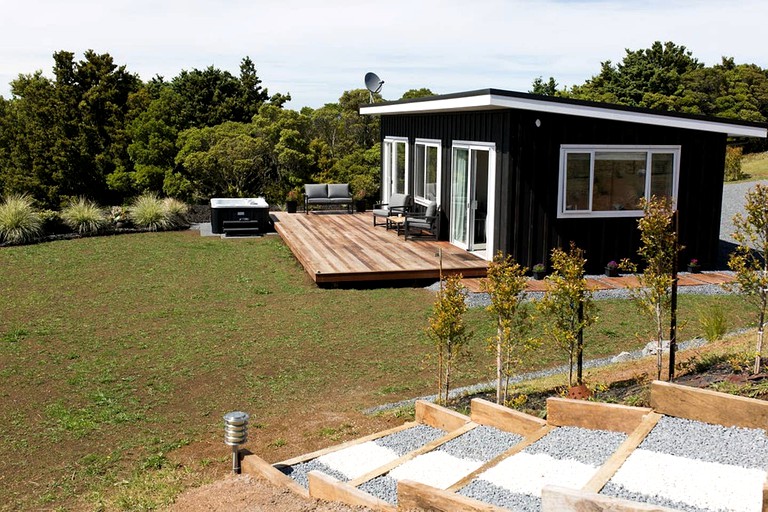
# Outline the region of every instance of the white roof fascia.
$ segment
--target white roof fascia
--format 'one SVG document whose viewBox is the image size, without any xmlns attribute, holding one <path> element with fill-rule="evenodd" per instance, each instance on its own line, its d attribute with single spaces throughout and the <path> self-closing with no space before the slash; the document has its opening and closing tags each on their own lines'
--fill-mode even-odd
<svg viewBox="0 0 768 512">
<path fill-rule="evenodd" d="M 753 137 L 764 138 L 768 137 L 768 130 L 764 127 L 733 124 L 723 121 L 704 120 L 609 108 L 548 101 L 544 100 L 489 94 L 482 94 L 464 97 L 442 98 L 417 102 L 362 106 L 359 111 L 361 115 L 377 114 L 420 113 L 507 108 L 628 122 L 718 133 L 725 133 L 730 136 Z"/>
</svg>

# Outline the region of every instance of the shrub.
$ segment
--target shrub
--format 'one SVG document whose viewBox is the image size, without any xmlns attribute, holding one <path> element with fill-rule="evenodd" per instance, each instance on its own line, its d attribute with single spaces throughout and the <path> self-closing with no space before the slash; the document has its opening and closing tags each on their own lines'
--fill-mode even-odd
<svg viewBox="0 0 768 512">
<path fill-rule="evenodd" d="M 94 234 L 99 232 L 104 229 L 107 223 L 105 212 L 94 202 L 80 197 L 79 199 L 69 204 L 61 213 L 61 217 L 65 224 L 74 231 L 81 234 Z"/>
<path fill-rule="evenodd" d="M 164 201 L 160 199 L 154 194 L 149 193 L 139 196 L 128 209 L 128 215 L 133 224 L 138 227 L 147 229 L 151 231 L 164 230 L 170 228 L 170 223 Z"/>
<path fill-rule="evenodd" d="M 50 234 L 58 234 L 67 233 L 71 231 L 69 227 L 64 223 L 59 212 L 54 210 L 46 209 L 38 210 L 38 215 L 42 223 L 42 228 L 45 233 Z"/>
<path fill-rule="evenodd" d="M 743 179 L 746 177 L 742 170 L 742 147 L 737 147 L 729 146 L 726 148 L 725 169 L 725 181 L 735 181 Z"/>
<path fill-rule="evenodd" d="M 11 195 L 6 198 L 0 206 L 0 239 L 13 244 L 19 244 L 28 243 L 41 237 L 43 233 L 42 222 L 39 216 L 35 211 L 32 204 L 32 200 L 29 196 L 23 195 Z"/>
<path fill-rule="evenodd" d="M 188 205 L 180 200 L 168 197 L 163 200 L 163 205 L 167 214 L 169 224 L 168 229 L 174 229 L 187 228 L 190 224 L 187 216 L 189 211 Z"/>
</svg>

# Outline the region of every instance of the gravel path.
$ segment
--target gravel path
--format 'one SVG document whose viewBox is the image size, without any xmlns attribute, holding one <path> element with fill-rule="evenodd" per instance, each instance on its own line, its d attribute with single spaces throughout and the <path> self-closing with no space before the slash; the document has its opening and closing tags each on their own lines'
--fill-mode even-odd
<svg viewBox="0 0 768 512">
<path fill-rule="evenodd" d="M 602 494 L 693 512 L 704 510 L 761 511 L 763 484 L 768 464 L 768 438 L 764 430 L 720 426 L 681 418 L 663 417 L 602 490 Z"/>
</svg>

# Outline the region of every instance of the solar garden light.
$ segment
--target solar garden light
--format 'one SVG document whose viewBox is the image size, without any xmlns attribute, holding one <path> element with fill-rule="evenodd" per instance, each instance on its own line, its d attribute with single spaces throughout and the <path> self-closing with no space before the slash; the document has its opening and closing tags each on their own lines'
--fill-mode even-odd
<svg viewBox="0 0 768 512">
<path fill-rule="evenodd" d="M 239 446 L 243 444 L 247 441 L 247 427 L 249 416 L 246 412 L 234 411 L 236 412 L 230 412 L 224 415 L 225 431 L 224 441 L 226 445 L 232 446 L 232 456 L 233 474 L 240 474 Z"/>
</svg>

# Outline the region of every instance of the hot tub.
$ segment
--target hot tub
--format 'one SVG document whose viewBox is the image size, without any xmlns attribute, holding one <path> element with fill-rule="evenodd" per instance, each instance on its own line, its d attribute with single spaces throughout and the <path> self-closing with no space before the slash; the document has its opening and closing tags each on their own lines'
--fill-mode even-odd
<svg viewBox="0 0 768 512">
<path fill-rule="evenodd" d="M 258 232 L 263 233 L 269 230 L 270 223 L 269 214 L 269 206 L 263 197 L 254 198 L 214 198 L 210 199 L 211 209 L 211 218 L 212 232 L 217 234 L 228 233 Z"/>
</svg>

